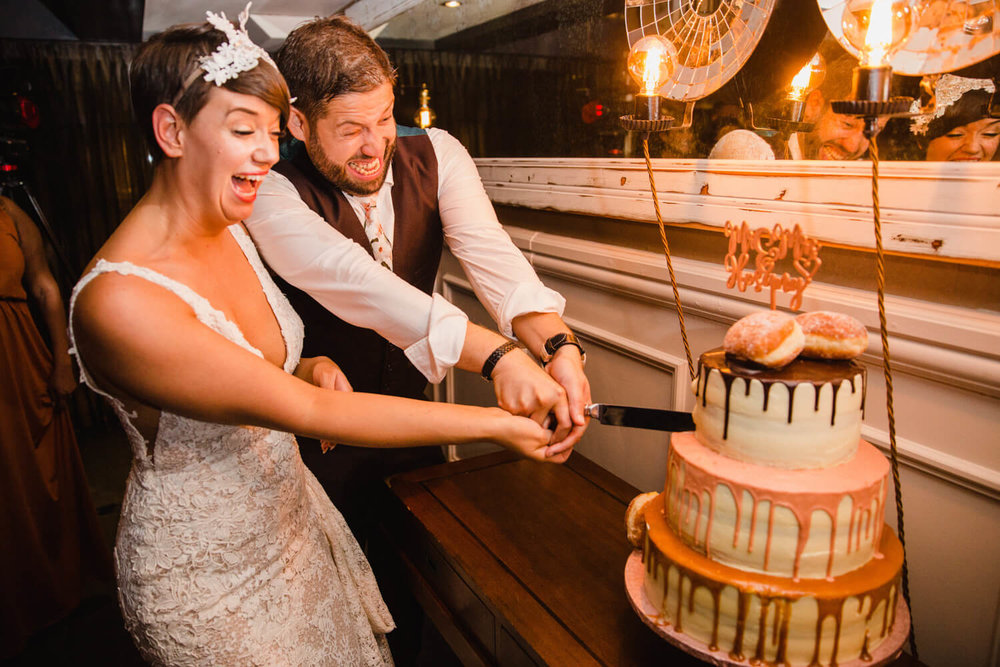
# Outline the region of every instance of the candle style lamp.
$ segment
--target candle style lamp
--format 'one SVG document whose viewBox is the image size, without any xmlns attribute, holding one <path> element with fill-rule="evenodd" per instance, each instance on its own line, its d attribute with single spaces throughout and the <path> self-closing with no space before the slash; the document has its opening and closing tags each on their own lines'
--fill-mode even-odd
<svg viewBox="0 0 1000 667">
<path fill-rule="evenodd" d="M 677 63 L 676 50 L 671 42 L 657 34 L 650 34 L 637 41 L 630 50 L 627 61 L 628 72 L 640 87 L 640 91 L 636 97 L 635 114 L 620 117 L 622 125 L 628 131 L 639 131 L 647 133 L 665 131 L 673 125 L 674 119 L 661 113 L 661 98 L 658 92 L 666 83 L 674 73 Z"/>
<path fill-rule="evenodd" d="M 811 92 L 820 86 L 825 78 L 827 69 L 825 59 L 818 51 L 794 76 L 786 89 L 786 96 L 779 106 L 779 115 L 765 118 L 770 128 L 757 127 L 754 121 L 752 104 L 747 104 L 750 115 L 750 127 L 759 134 L 769 136 L 779 133 L 786 139 L 791 133 L 812 131 L 814 123 L 804 122 L 804 114 L 807 100 Z"/>
<path fill-rule="evenodd" d="M 799 71 L 791 80 L 785 100 L 785 111 L 784 118 L 793 123 L 802 123 L 804 114 L 806 100 L 811 92 L 821 85 L 826 75 L 826 63 L 821 54 L 817 52 Z"/>
<path fill-rule="evenodd" d="M 429 103 L 430 97 L 426 83 L 423 83 L 419 96 L 420 105 L 414 117 L 414 122 L 419 128 L 424 129 L 431 127 L 436 119 L 436 113 L 430 108 Z"/>
</svg>

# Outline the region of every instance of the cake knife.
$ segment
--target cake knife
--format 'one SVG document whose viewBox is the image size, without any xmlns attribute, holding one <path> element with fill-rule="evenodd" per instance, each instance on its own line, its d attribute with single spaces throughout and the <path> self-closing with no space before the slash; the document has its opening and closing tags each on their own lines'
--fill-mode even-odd
<svg viewBox="0 0 1000 667">
<path fill-rule="evenodd" d="M 610 425 L 677 432 L 694 430 L 695 426 L 691 413 L 686 412 L 597 403 L 585 405 L 584 414 L 606 425 Z"/>
</svg>

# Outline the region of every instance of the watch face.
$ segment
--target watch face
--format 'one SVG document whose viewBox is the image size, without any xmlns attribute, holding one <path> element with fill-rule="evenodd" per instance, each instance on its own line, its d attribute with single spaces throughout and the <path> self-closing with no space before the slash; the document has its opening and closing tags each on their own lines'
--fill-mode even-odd
<svg viewBox="0 0 1000 667">
<path fill-rule="evenodd" d="M 554 353 L 556 349 L 566 343 L 567 339 L 567 334 L 557 334 L 548 339 L 545 344 L 545 348 L 550 354 Z"/>
<path fill-rule="evenodd" d="M 585 355 L 583 349 L 575 335 L 571 333 L 560 333 L 549 338 L 544 344 L 545 359 L 542 361 L 548 362 L 559 348 L 570 344 L 575 346 L 580 350 L 581 355 Z"/>
</svg>

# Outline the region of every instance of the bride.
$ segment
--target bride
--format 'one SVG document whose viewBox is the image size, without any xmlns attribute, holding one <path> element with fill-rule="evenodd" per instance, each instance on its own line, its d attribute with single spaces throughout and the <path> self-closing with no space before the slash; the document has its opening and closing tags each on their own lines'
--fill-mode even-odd
<svg viewBox="0 0 1000 667">
<path fill-rule="evenodd" d="M 562 462 L 570 451 L 547 445 L 552 433 L 531 420 L 499 410 L 352 393 L 337 368 L 326 358 L 300 359 L 303 326 L 262 265 L 241 220 L 250 214 L 260 181 L 278 159 L 278 138 L 290 113 L 287 87 L 265 52 L 223 17 L 209 13 L 209 24 L 177 26 L 148 40 L 138 51 L 130 71 L 133 104 L 157 154 L 153 184 L 93 259 L 71 298 L 70 333 L 86 384 L 109 399 L 130 438 L 133 456 L 115 549 L 120 602 L 126 623 L 144 657 L 154 664 L 366 665 L 392 663 L 383 635 L 394 627 L 367 562 L 341 516 L 302 463 L 292 433 L 363 446 L 390 447 L 491 440 L 534 460 Z"/>
</svg>

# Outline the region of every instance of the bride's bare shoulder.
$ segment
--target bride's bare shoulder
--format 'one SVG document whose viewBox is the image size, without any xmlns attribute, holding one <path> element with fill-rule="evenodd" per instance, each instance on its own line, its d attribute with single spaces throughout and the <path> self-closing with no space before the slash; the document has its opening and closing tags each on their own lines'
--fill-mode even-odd
<svg viewBox="0 0 1000 667">
<path fill-rule="evenodd" d="M 92 278 L 77 294 L 73 311 L 73 322 L 78 337 L 111 341 L 124 339 L 141 331 L 148 333 L 146 325 L 154 323 L 154 329 L 169 328 L 169 323 L 178 318 L 193 316 L 190 307 L 168 289 L 141 276 L 115 271 L 106 271 Z"/>
</svg>

